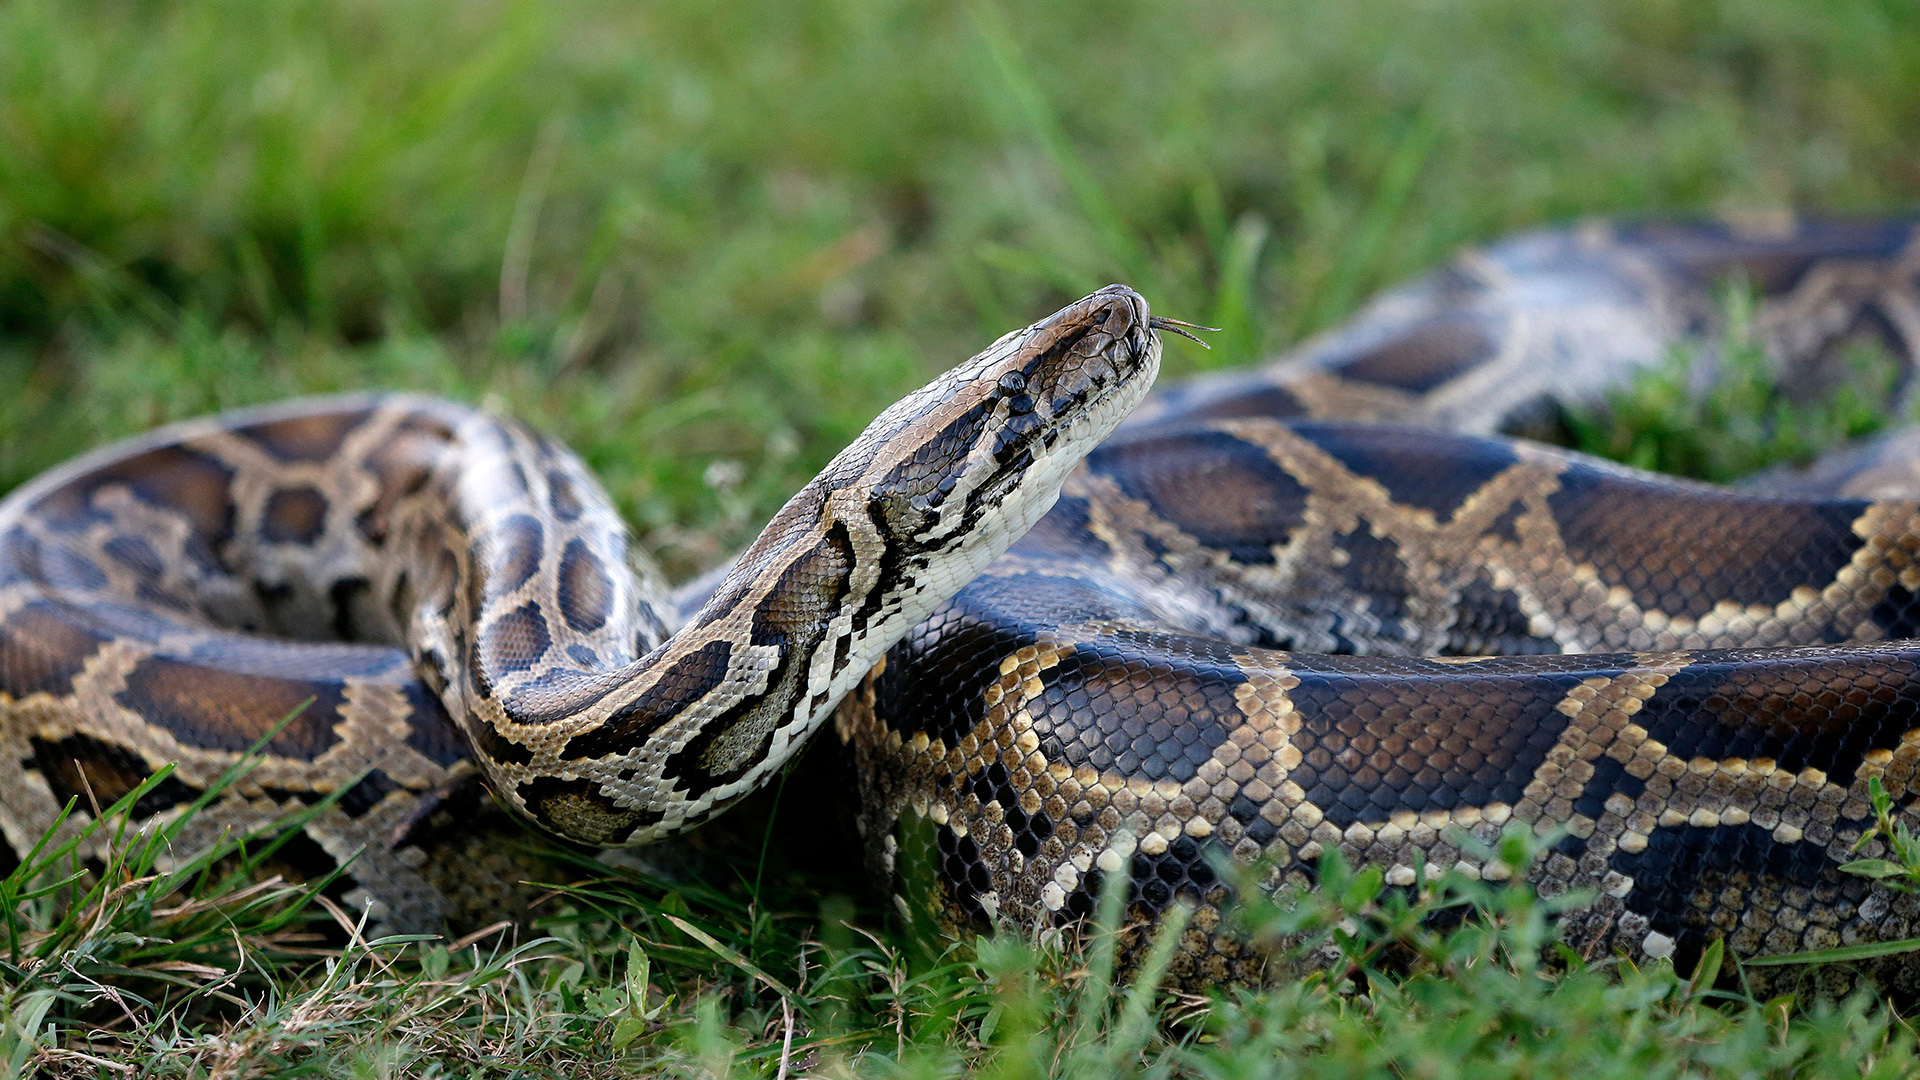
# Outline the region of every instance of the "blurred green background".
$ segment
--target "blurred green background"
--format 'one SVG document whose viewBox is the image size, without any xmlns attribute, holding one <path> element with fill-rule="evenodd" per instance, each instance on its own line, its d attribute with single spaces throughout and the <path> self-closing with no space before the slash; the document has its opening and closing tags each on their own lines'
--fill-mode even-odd
<svg viewBox="0 0 1920 1080">
<path fill-rule="evenodd" d="M 1910 211 L 1920 204 L 1920 9 L 1913 0 L 1676 0 L 1558 5 L 1532 0 L 1127 0 L 1098 4 L 923 0 L 537 0 L 0 0 L 0 491 L 97 442 L 219 407 L 358 386 L 433 390 L 521 414 L 582 450 L 670 572 L 681 577 L 720 558 L 889 401 L 1003 333 L 1111 280 L 1135 284 L 1161 313 L 1223 327 L 1210 352 L 1171 342 L 1168 375 L 1251 363 L 1348 316 L 1372 291 L 1513 230 L 1594 215 Z M 456 952 L 423 942 L 394 976 L 362 955 L 291 971 L 260 961 L 262 914 L 180 928 L 166 882 L 117 888 L 106 915 L 21 902 L 8 928 L 65 965 L 0 970 L 0 1074 L 30 1060 L 87 1075 L 246 1073 L 614 1075 L 582 1064 L 627 1052 L 639 1075 L 723 1073 L 733 1054 L 765 1074 L 793 1036 L 834 1075 L 957 1075 L 986 1061 L 1002 1076 L 1123 1075 L 1169 1015 L 1139 1007 L 1110 1040 L 1104 991 L 1075 960 L 988 941 L 979 961 L 917 970 L 888 941 L 841 925 L 852 906 L 801 845 L 768 844 L 757 819 L 740 814 L 751 854 L 709 883 L 580 892 L 531 952 Z M 1460 988 L 1374 984 L 1371 1002 L 1300 984 L 1216 1008 L 1182 1075 L 1276 1076 L 1289 1053 L 1351 1076 L 1534 1075 L 1582 1075 L 1731 1074 L 1899 1071 L 1912 1038 L 1858 1002 L 1805 1019 L 1751 1000 L 1718 1012 L 1668 967 L 1576 978 L 1552 992 L 1531 967 L 1544 926 L 1536 913 L 1513 921 L 1512 963 L 1465 963 Z M 91 978 L 138 987 L 192 982 L 155 960 L 189 953 L 205 961 L 180 1011 L 133 1008 Z M 800 955 L 822 957 L 795 999 L 764 992 Z M 128 1064 L 33 1045 L 43 1019 L 48 1040 Z M 83 926 L 72 946 L 33 919 Z"/>
<path fill-rule="evenodd" d="M 867 0 L 637 3 L 390 0 L 151 3 L 9 0 L 0 4 L 0 381 L 0 490 L 97 441 L 217 407 L 350 386 L 410 387 L 500 403 L 580 447 L 676 575 L 716 559 L 890 399 L 1010 328 L 1113 279 L 1139 286 L 1159 311 L 1224 327 L 1211 354 L 1173 345 L 1168 374 L 1248 362 L 1346 316 L 1369 292 L 1512 229 L 1593 214 L 1911 208 L 1920 189 L 1920 16 L 1911 0 L 1686 0 L 1552 6 L 1536 0 L 1034 4 Z"/>
</svg>

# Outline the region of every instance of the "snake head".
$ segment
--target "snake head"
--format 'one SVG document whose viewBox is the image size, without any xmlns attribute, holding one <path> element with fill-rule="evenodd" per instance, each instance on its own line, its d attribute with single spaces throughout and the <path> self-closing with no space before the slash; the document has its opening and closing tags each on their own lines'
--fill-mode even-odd
<svg viewBox="0 0 1920 1080">
<path fill-rule="evenodd" d="M 688 621 L 705 624 L 755 594 L 766 594 L 797 563 L 825 545 L 834 550 L 835 574 L 809 574 L 819 592 L 863 596 L 854 603 L 883 612 L 887 631 L 863 634 L 876 658 L 889 641 L 954 593 L 1022 535 L 1054 504 L 1067 475 L 1144 397 L 1158 371 L 1162 345 L 1156 332 L 1179 324 L 1152 316 L 1144 297 L 1115 283 L 1012 333 L 888 408 L 781 509 Z"/>
<path fill-rule="evenodd" d="M 912 625 L 966 584 L 1032 526 L 1055 502 L 1067 475 L 1145 396 L 1159 368 L 1163 321 L 1153 318 L 1143 297 L 1124 285 L 1111 285 L 1009 335 L 888 408 L 784 506 L 689 621 L 695 626 L 723 618 L 755 597 L 809 595 L 809 622 L 831 607 L 859 612 L 851 660 L 836 667 L 863 669 Z M 783 632 L 798 639 L 809 635 L 796 627 Z"/>
<path fill-rule="evenodd" d="M 861 463 L 860 482 L 841 490 L 866 489 L 865 515 L 890 544 L 914 553 L 969 548 L 974 572 L 1009 545 L 1052 505 L 1071 467 L 1101 442 L 1144 396 L 1158 370 L 1161 348 L 1145 299 L 1125 285 L 1111 285 L 1009 335 L 887 411 L 846 454 Z"/>
</svg>

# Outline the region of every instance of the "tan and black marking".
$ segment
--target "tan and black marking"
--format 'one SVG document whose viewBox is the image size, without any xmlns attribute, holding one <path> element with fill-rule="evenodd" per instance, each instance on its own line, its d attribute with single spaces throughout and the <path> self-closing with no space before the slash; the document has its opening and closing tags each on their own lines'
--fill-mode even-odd
<svg viewBox="0 0 1920 1080">
<path fill-rule="evenodd" d="M 1744 222 L 1603 222 L 1530 232 L 1461 254 L 1441 269 L 1380 295 L 1349 322 L 1302 345 L 1267 368 L 1194 380 L 1159 392 L 1132 422 L 1257 416 L 1390 421 L 1477 434 L 1553 432 L 1563 407 L 1589 407 L 1634 371 L 1663 363 L 1675 342 L 1689 341 L 1711 357 L 1723 319 L 1723 288 L 1750 288 L 1757 297 L 1752 328 L 1793 394 L 1817 392 L 1847 377 L 1852 346 L 1882 347 L 1904 361 L 1896 392 L 1901 412 L 1914 399 L 1913 362 L 1920 357 L 1920 305 L 1913 285 L 1920 263 L 1912 219 L 1798 221 L 1783 219 Z"/>
<path fill-rule="evenodd" d="M 1920 458 L 1899 435 L 1813 473 L 1728 491 L 1649 476 L 1488 432 L 1531 426 L 1715 328 L 1715 288 L 1736 276 L 1757 292 L 1756 326 L 1788 382 L 1819 384 L 1853 342 L 1883 346 L 1910 372 L 1920 348 L 1920 250 L 1911 220 L 1736 228 L 1710 224 L 1602 226 L 1533 234 L 1466 256 L 1265 371 L 1176 387 L 1099 445 L 1146 391 L 1168 322 L 1116 285 L 1014 334 L 887 411 L 790 501 L 740 559 L 670 603 L 599 488 L 572 454 L 518 425 L 457 405 L 405 397 L 338 399 L 216 418 L 100 452 L 29 484 L 0 505 L 0 819 L 13 847 L 33 842 L 68 796 L 111 798 L 166 761 L 181 767 L 141 810 L 169 815 L 290 712 L 262 762 L 203 824 L 254 828 L 286 809 L 343 794 L 307 831 L 317 859 L 347 859 L 359 898 L 397 925 L 433 925 L 454 899 L 412 840 L 426 815 L 486 781 L 501 801 L 547 828 L 590 844 L 639 843 L 700 823 L 763 782 L 831 715 L 860 772 L 861 826 L 884 875 L 928 870 L 929 901 L 949 924 L 998 918 L 1043 932 L 1069 931 L 1123 881 L 1134 915 L 1150 920 L 1179 898 L 1199 905 L 1175 963 L 1182 982 L 1261 979 L 1264 961 L 1227 934 L 1214 858 L 1272 861 L 1275 880 L 1309 881 L 1318 855 L 1334 847 L 1408 885 L 1421 863 L 1499 875 L 1464 852 L 1515 823 L 1558 838 L 1531 874 L 1544 891 L 1590 890 L 1596 900 L 1562 922 L 1576 947 L 1685 958 L 1719 936 L 1745 955 L 1916 935 L 1920 902 L 1836 871 L 1867 822 L 1866 783 L 1877 778 L 1908 808 L 1920 759 Z M 1920 984 L 1907 960 L 1881 974 Z"/>
<path fill-rule="evenodd" d="M 836 724 L 863 776 L 862 826 L 878 871 L 905 884 L 930 865 L 935 902 L 950 923 L 998 919 L 1041 930 L 1076 924 L 1108 882 L 1124 875 L 1133 916 L 1150 923 L 1177 898 L 1199 905 L 1175 973 L 1188 984 L 1260 978 L 1263 961 L 1220 930 L 1228 896 L 1213 859 L 1270 860 L 1279 879 L 1310 881 L 1318 856 L 1333 846 L 1407 884 L 1421 863 L 1499 874 L 1461 854 L 1463 833 L 1487 843 L 1514 822 L 1561 838 L 1533 874 L 1545 892 L 1590 889 L 1599 899 L 1562 928 L 1581 949 L 1686 959 L 1717 936 L 1747 955 L 1905 937 L 1920 931 L 1920 903 L 1836 871 L 1868 823 L 1866 781 L 1877 777 L 1905 804 L 1920 751 L 1920 689 L 1909 685 L 1920 618 L 1920 488 L 1900 435 L 1815 472 L 1734 492 L 1642 474 L 1542 446 L 1469 434 L 1532 420 L 1537 390 L 1580 396 L 1583 363 L 1620 373 L 1659 358 L 1683 332 L 1711 329 L 1713 283 L 1739 273 L 1761 294 L 1760 320 L 1787 378 L 1817 379 L 1843 344 L 1865 336 L 1910 369 L 1920 350 L 1920 245 L 1906 222 L 1814 226 L 1756 237 L 1718 226 L 1590 229 L 1522 237 L 1376 302 L 1362 317 L 1267 371 L 1176 387 L 1094 453 L 1052 512 L 985 574 L 910 633 L 843 708 Z M 1913 986 L 1920 972 L 1891 960 L 1882 975 Z"/>
<path fill-rule="evenodd" d="M 409 842 L 426 815 L 482 778 L 506 806 L 563 836 L 590 844 L 638 844 L 699 823 L 754 789 L 804 744 L 884 649 L 995 557 L 1049 507 L 1070 469 L 1140 401 L 1158 369 L 1159 326 L 1135 292 L 1114 285 L 1002 340 L 889 410 L 785 507 L 680 632 L 658 575 L 635 551 L 627 528 L 582 463 L 562 446 L 507 420 L 451 403 L 396 395 L 305 401 L 178 426 L 83 458 L 16 491 L 0 508 L 0 821 L 12 850 L 29 849 L 70 799 L 106 805 L 167 762 L 178 768 L 140 811 L 175 814 L 284 719 L 244 781 L 194 820 L 202 834 L 265 824 L 289 809 L 340 795 L 305 831 L 322 860 L 351 863 L 354 896 L 394 928 L 438 926 L 449 907 Z"/>
</svg>

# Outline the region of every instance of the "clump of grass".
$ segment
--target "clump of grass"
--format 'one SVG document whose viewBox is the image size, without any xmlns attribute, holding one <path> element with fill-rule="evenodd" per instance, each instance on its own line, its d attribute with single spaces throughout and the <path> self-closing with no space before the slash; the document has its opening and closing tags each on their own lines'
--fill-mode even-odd
<svg viewBox="0 0 1920 1080">
<path fill-rule="evenodd" d="M 1554 914 L 1584 899 L 1576 894 L 1544 899 L 1518 881 L 1543 848 L 1529 833 L 1509 831 L 1492 854 L 1514 877 L 1499 885 L 1447 870 L 1409 889 L 1387 889 L 1377 868 L 1355 870 L 1331 853 L 1319 866 L 1319 890 L 1265 898 L 1242 885 L 1243 920 L 1255 933 L 1293 942 L 1293 954 L 1317 961 L 1308 974 L 1267 991 L 1237 991 L 1215 1002 L 1206 1040 L 1183 1055 L 1199 1075 L 1490 1076 L 1589 1075 L 1838 1075 L 1827 1068 L 1844 1060 L 1850 1075 L 1901 1075 L 1916 1062 L 1913 1035 L 1864 990 L 1842 1001 L 1821 1001 L 1801 1009 L 1785 998 L 1765 1001 L 1717 988 L 1724 958 L 1717 945 L 1709 948 L 1689 974 L 1663 961 L 1642 967 L 1610 958 L 1590 960 L 1557 943 L 1551 926 Z"/>
<path fill-rule="evenodd" d="M 1911 893 L 1920 892 L 1920 835 L 1916 835 L 1907 819 L 1897 812 L 1880 778 L 1876 776 L 1868 780 L 1869 799 L 1874 815 L 1874 823 L 1853 846 L 1852 850 L 1857 853 L 1878 843 L 1888 857 L 1860 857 L 1842 867 L 1847 872 L 1881 882 L 1893 890 Z"/>
<path fill-rule="evenodd" d="M 1735 280 L 1722 293 L 1723 330 L 1715 342 L 1687 341 L 1674 345 L 1664 363 L 1641 373 L 1625 388 L 1611 395 L 1605 409 L 1576 412 L 1570 418 L 1576 448 L 1644 469 L 1721 483 L 1742 479 L 1772 467 L 1805 465 L 1823 453 L 1880 431 L 1894 421 L 1889 404 L 1901 373 L 1901 363 L 1882 349 L 1851 345 L 1844 350 L 1845 376 L 1822 396 L 1799 399 L 1783 388 L 1755 326 L 1756 298 L 1744 284 Z"/>
<path fill-rule="evenodd" d="M 1911 828 L 1911 814 L 1898 810 L 1879 777 L 1870 777 L 1867 784 L 1873 821 L 1849 849 L 1856 856 L 1838 868 L 1843 872 L 1871 880 L 1890 891 L 1909 894 L 1920 892 L 1920 839 Z M 1753 959 L 1746 963 L 1749 968 L 1794 967 L 1816 969 L 1821 965 L 1852 965 L 1875 961 L 1881 958 L 1920 952 L 1920 937 L 1869 942 Z"/>
<path fill-rule="evenodd" d="M 17 1071 L 44 1053 L 58 1057 L 76 1052 L 41 1040 L 47 1030 L 83 1031 L 110 1039 L 166 1018 L 176 1025 L 226 1011 L 272 982 L 280 968 L 298 971 L 320 939 L 309 930 L 308 905 L 328 882 L 294 885 L 268 871 L 276 850 L 302 819 L 293 820 L 267 838 L 232 836 L 175 861 L 174 848 L 192 814 L 136 829 L 134 807 L 171 773 L 165 768 L 96 815 L 76 820 L 73 804 L 0 884 L 0 921 L 5 926 L 4 959 L 0 959 L 1 1062 Z"/>
<path fill-rule="evenodd" d="M 92 876 L 48 872 L 71 855 L 52 842 L 7 880 L 16 945 L 0 1004 L 0 1067 L 9 1075 L 677 1076 L 1004 1077 L 1496 1076 L 1585 1075 L 1899 1076 L 1920 1065 L 1912 1032 L 1864 991 L 1839 1001 L 1760 1000 L 1715 987 L 1723 958 L 1711 949 L 1693 972 L 1582 958 L 1554 945 L 1551 916 L 1578 897 L 1541 899 L 1518 879 L 1541 845 L 1516 832 L 1494 853 L 1516 877 L 1500 885 L 1445 872 L 1402 890 L 1330 853 L 1317 867 L 1318 889 L 1265 893 L 1251 869 L 1230 872 L 1241 896 L 1240 926 L 1293 975 L 1268 988 L 1223 988 L 1205 996 L 1164 992 L 1158 983 L 1181 939 L 1178 913 L 1123 970 L 1124 943 L 1134 939 L 1111 889 L 1082 948 L 1001 931 L 916 958 L 847 909 L 807 911 L 805 890 L 754 894 L 764 930 L 734 889 L 666 888 L 643 874 L 604 866 L 524 944 L 497 928 L 463 941 L 361 937 L 351 919 L 344 943 L 316 951 L 297 914 L 325 901 L 314 888 L 203 877 L 216 861 L 240 869 L 259 860 L 231 844 L 156 876 L 136 834 Z M 104 812 L 96 828 L 118 828 L 131 801 Z M 185 890 L 198 897 L 181 905 L 163 902 Z"/>
</svg>

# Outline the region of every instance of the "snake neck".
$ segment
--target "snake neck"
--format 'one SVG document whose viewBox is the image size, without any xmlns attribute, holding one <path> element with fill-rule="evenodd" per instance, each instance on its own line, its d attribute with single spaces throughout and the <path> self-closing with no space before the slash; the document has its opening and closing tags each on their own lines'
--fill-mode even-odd
<svg viewBox="0 0 1920 1080">
<path fill-rule="evenodd" d="M 669 637 L 657 575 L 634 565 L 632 537 L 575 457 L 539 436 L 484 414 L 467 417 L 448 438 L 407 528 L 406 565 L 428 568 L 407 635 L 421 671 L 465 732 L 497 797 L 547 829 L 587 844 L 640 844 L 694 826 L 750 793 L 794 756 L 887 649 L 1000 555 L 1053 505 L 1068 474 L 1142 399 L 1157 371 L 1160 347 L 1144 301 L 1125 287 L 1112 286 L 1000 341 L 887 410 L 781 509 L 702 608 Z"/>
</svg>

